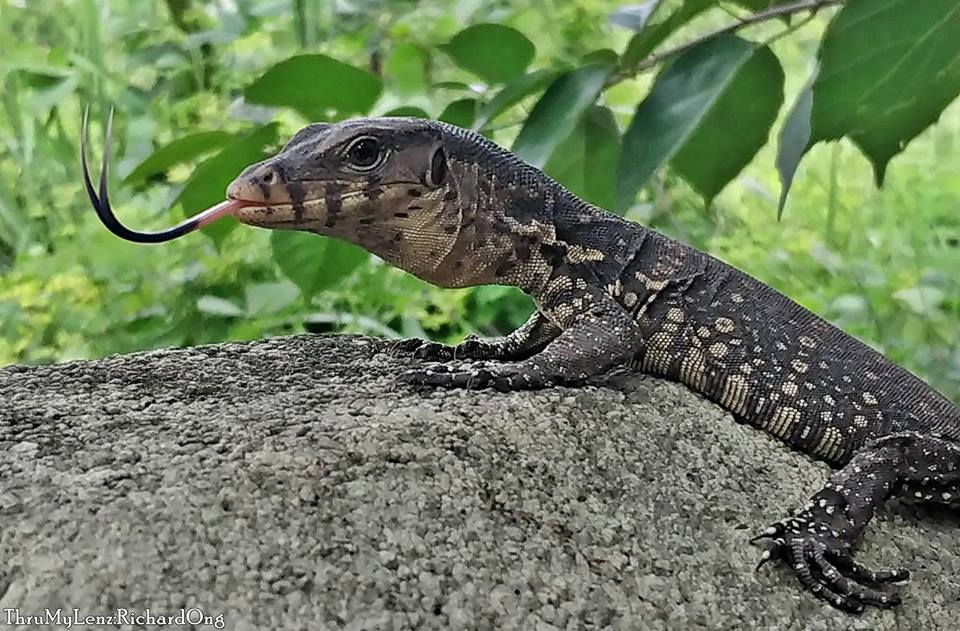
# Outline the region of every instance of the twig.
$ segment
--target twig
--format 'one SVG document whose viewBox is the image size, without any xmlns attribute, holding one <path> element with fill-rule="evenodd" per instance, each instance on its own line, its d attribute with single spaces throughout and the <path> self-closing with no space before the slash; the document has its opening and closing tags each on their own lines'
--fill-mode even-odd
<svg viewBox="0 0 960 631">
<path fill-rule="evenodd" d="M 767 21 L 776 18 L 804 12 L 811 12 L 811 17 L 824 8 L 843 4 L 846 0 L 799 0 L 791 3 L 777 5 L 770 8 L 739 19 L 735 22 L 722 28 L 658 54 L 649 56 L 641 60 L 632 68 L 620 71 L 610 76 L 607 82 L 607 87 L 654 67 L 666 60 L 682 53 L 708 40 L 720 35 L 733 33 L 743 28 Z"/>
</svg>

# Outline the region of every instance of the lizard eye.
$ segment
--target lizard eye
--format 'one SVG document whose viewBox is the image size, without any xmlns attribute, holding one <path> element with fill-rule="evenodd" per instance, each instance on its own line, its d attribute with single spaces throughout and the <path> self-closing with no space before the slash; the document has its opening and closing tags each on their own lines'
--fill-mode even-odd
<svg viewBox="0 0 960 631">
<path fill-rule="evenodd" d="M 362 137 L 353 141 L 347 149 L 347 156 L 350 166 L 358 170 L 369 170 L 378 165 L 382 158 L 382 153 L 380 145 L 377 139 L 373 137 Z"/>
</svg>

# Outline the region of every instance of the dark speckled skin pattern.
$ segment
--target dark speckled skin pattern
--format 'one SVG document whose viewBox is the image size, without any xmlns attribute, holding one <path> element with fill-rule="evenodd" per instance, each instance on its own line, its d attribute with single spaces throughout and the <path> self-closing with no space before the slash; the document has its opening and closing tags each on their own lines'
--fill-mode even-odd
<svg viewBox="0 0 960 631">
<path fill-rule="evenodd" d="M 908 578 L 906 569 L 872 571 L 853 561 L 852 548 L 877 507 L 892 495 L 954 505 L 960 496 L 960 409 L 915 376 L 761 282 L 700 251 L 583 202 L 535 168 L 475 133 L 428 120 L 368 119 L 309 126 L 297 134 L 279 154 L 246 170 L 230 188 L 231 197 L 263 203 L 237 212 L 240 221 L 265 227 L 307 230 L 352 241 L 397 266 L 439 286 L 458 287 L 492 283 L 519 287 L 533 298 L 538 309 L 524 326 L 505 337 L 489 340 L 471 338 L 454 347 L 414 340 L 399 345 L 429 362 L 402 376 L 408 382 L 431 386 L 513 390 L 577 384 L 616 365 L 630 364 L 649 374 L 681 382 L 746 422 L 770 433 L 790 445 L 839 469 L 798 513 L 766 529 L 756 538 L 767 541 L 762 560 L 783 559 L 807 588 L 836 607 L 857 613 L 867 604 L 889 608 L 900 601 L 881 584 Z M 361 137 L 378 150 L 376 164 L 355 164 Z"/>
</svg>

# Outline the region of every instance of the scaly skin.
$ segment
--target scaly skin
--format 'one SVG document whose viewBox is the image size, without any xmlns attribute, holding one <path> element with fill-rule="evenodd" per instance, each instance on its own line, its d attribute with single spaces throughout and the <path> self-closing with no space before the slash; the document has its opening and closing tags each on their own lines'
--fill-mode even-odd
<svg viewBox="0 0 960 631">
<path fill-rule="evenodd" d="M 433 386 L 513 390 L 577 384 L 618 364 L 632 364 L 646 373 L 678 381 L 795 448 L 840 468 L 797 514 L 769 527 L 757 538 L 770 540 L 762 561 L 783 558 L 807 588 L 836 607 L 855 612 L 867 605 L 895 606 L 900 598 L 879 588 L 881 583 L 906 579 L 906 569 L 871 571 L 854 562 L 851 550 L 877 507 L 895 493 L 924 501 L 955 504 L 960 493 L 960 409 L 911 374 L 757 280 L 701 252 L 583 202 L 536 169 L 478 135 L 443 123 L 393 117 L 305 127 L 277 156 L 249 168 L 229 187 L 228 196 L 247 205 L 234 214 L 249 225 L 311 231 L 348 240 L 438 286 L 459 287 L 493 283 L 518 287 L 533 298 L 538 309 L 529 322 L 509 336 L 495 340 L 469 339 L 454 347 L 414 340 L 402 346 L 429 362 L 403 375 L 408 382 Z"/>
</svg>

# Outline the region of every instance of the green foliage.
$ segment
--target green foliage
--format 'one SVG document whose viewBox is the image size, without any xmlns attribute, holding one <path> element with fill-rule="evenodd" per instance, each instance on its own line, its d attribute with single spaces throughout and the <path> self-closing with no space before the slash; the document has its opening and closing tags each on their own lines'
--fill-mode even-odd
<svg viewBox="0 0 960 631">
<path fill-rule="evenodd" d="M 173 202 L 179 203 L 185 216 L 190 216 L 222 200 L 227 186 L 243 168 L 266 157 L 265 147 L 276 142 L 277 129 L 275 124 L 269 124 L 255 129 L 244 136 L 230 143 L 214 156 L 197 165 Z M 216 244 L 220 245 L 229 234 L 238 224 L 231 218 L 208 225 L 203 230 Z"/>
<path fill-rule="evenodd" d="M 505 83 L 515 79 L 522 75 L 534 56 L 535 48 L 532 42 L 520 32 L 507 26 L 498 24 L 477 24 L 460 31 L 448 44 L 442 47 L 455 61 L 459 66 L 475 74 L 489 84 Z"/>
<path fill-rule="evenodd" d="M 782 101 L 783 73 L 776 58 L 770 50 L 733 36 L 720 36 L 689 50 L 676 59 L 657 79 L 647 98 L 640 104 L 624 137 L 623 155 L 617 175 L 617 207 L 625 208 L 632 204 L 640 187 L 665 163 L 672 161 L 675 169 L 709 201 L 747 164 L 764 144 Z"/>
<path fill-rule="evenodd" d="M 513 151 L 535 166 L 543 166 L 560 142 L 574 131 L 581 114 L 595 101 L 611 69 L 610 65 L 603 63 L 595 63 L 563 74 L 556 78 L 534 107 L 519 133 L 513 145 Z"/>
<path fill-rule="evenodd" d="M 960 229 L 960 111 L 952 103 L 960 90 L 960 15 L 955 0 L 800 0 L 648 0 L 624 8 L 615 0 L 514 0 L 493 4 L 472 0 L 314 2 L 310 0 L 238 0 L 234 3 L 66 0 L 0 3 L 0 325 L 0 363 L 52 361 L 169 345 L 185 345 L 298 331 L 357 331 L 387 336 L 426 335 L 451 342 L 469 332 L 500 334 L 524 322 L 532 307 L 517 291 L 496 287 L 439 291 L 351 246 L 305 233 L 258 231 L 219 221 L 197 235 L 151 248 L 121 242 L 99 226 L 82 193 L 77 166 L 80 112 L 90 103 L 96 121 L 117 108 L 112 199 L 124 221 L 140 229 L 156 229 L 221 200 L 226 184 L 243 168 L 270 153 L 306 122 L 362 115 L 429 116 L 473 128 L 528 159 L 586 200 L 642 221 L 729 260 L 878 347 L 956 397 L 960 394 Z M 792 187 L 784 223 L 775 223 L 778 187 L 781 213 Z"/>
<path fill-rule="evenodd" d="M 343 280 L 358 266 L 369 257 L 366 251 L 354 245 L 330 238 L 324 238 L 318 241 L 318 237 L 307 233 L 276 231 L 271 234 L 271 245 L 274 257 L 283 273 L 295 283 L 304 297 L 308 300 L 320 291 L 332 287 Z"/>
<path fill-rule="evenodd" d="M 889 159 L 904 149 L 907 143 L 938 119 L 944 108 L 960 94 L 960 5 L 954 0 L 930 0 L 919 4 L 908 0 L 851 0 L 830 24 L 819 52 L 820 68 L 813 86 L 813 98 L 811 142 L 850 137 L 873 163 L 878 185 L 882 183 Z"/>
<path fill-rule="evenodd" d="M 251 103 L 274 106 L 285 106 L 295 109 L 309 120 L 326 120 L 366 113 L 376 101 L 382 89 L 381 81 L 372 74 L 325 55 L 296 55 L 274 65 L 248 86 L 244 92 L 245 99 Z"/>
</svg>

